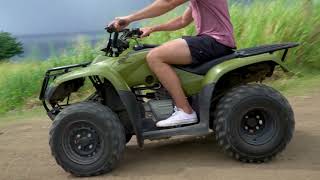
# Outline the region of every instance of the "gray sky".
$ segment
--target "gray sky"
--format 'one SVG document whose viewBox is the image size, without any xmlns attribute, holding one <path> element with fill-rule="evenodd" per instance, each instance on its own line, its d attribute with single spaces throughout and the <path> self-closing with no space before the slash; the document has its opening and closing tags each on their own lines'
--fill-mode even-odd
<svg viewBox="0 0 320 180">
<path fill-rule="evenodd" d="M 81 32 L 102 30 L 105 24 L 113 18 L 113 16 L 118 16 L 125 15 L 141 8 L 150 3 L 153 0 L 0 0 L 0 30 L 10 32 L 16 35 L 27 34 L 42 34 L 62 32 Z"/>
</svg>

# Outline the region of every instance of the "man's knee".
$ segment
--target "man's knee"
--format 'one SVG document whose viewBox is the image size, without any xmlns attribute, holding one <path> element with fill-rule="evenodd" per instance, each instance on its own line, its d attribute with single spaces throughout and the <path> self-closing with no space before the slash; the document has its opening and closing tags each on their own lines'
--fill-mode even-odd
<svg viewBox="0 0 320 180">
<path fill-rule="evenodd" d="M 157 49 L 157 48 L 153 49 L 148 53 L 148 54 L 146 58 L 147 62 L 149 66 L 153 66 L 154 64 L 162 62 L 161 61 L 161 60 L 159 52 Z"/>
</svg>

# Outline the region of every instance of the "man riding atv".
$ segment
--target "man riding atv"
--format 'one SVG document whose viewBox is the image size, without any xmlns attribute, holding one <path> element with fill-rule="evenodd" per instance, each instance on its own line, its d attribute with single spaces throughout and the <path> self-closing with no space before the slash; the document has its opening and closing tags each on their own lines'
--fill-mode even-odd
<svg viewBox="0 0 320 180">
<path fill-rule="evenodd" d="M 168 91 L 172 97 L 176 106 L 174 109 L 175 112 L 168 119 L 157 122 L 157 127 L 168 127 L 195 123 L 198 121 L 196 112 L 192 108 L 188 101 L 181 85 L 181 83 L 176 73 L 170 65 L 187 65 L 191 64 L 198 65 L 216 58 L 224 56 L 233 53 L 232 49 L 236 48 L 233 32 L 233 27 L 230 18 L 227 0 L 190 0 L 189 5 L 182 16 L 175 19 L 167 23 L 158 26 L 142 28 L 141 30 L 143 33 L 141 37 L 149 36 L 151 33 L 161 31 L 174 31 L 185 27 L 194 21 L 197 31 L 197 36 L 191 37 L 185 37 L 168 42 L 150 51 L 147 57 L 147 61 L 150 68 L 156 75 L 161 83 Z M 123 29 L 133 22 L 144 19 L 156 17 L 162 15 L 187 2 L 189 0 L 156 0 L 153 4 L 138 12 L 128 16 L 116 18 L 109 26 L 113 26 L 119 31 Z"/>
<path fill-rule="evenodd" d="M 190 4 L 183 16 L 162 25 L 140 29 L 125 29 L 131 22 L 161 15 L 188 1 L 186 0 L 156 0 L 152 5 L 130 16 L 116 18 L 106 29 L 109 34 L 109 40 L 102 54 L 86 63 L 52 68 L 46 72 L 39 97 L 48 115 L 53 122 L 50 131 L 49 143 L 52 154 L 58 164 L 66 171 L 78 176 L 91 176 L 111 172 L 122 159 L 126 144 L 135 136 L 138 147 L 143 147 L 145 140 L 157 140 L 180 136 L 202 136 L 214 133 L 216 141 L 226 154 L 242 162 L 255 163 L 267 162 L 283 151 L 292 138 L 295 123 L 293 110 L 284 96 L 276 90 L 261 83 L 267 78 L 272 76 L 278 67 L 286 72 L 290 71 L 284 63 L 290 48 L 298 47 L 299 43 L 285 43 L 265 45 L 238 50 L 234 50 L 236 46 L 226 0 L 190 0 Z M 194 20 L 199 35 L 193 37 L 185 37 L 167 43 L 163 45 L 141 44 L 138 38 L 147 36 L 156 31 L 166 31 L 179 29 L 190 24 Z M 83 98 L 74 98 L 74 95 L 87 85 L 95 90 Z M 136 45 L 130 46 L 130 40 L 135 40 Z M 122 53 L 129 49 L 130 53 Z"/>
</svg>

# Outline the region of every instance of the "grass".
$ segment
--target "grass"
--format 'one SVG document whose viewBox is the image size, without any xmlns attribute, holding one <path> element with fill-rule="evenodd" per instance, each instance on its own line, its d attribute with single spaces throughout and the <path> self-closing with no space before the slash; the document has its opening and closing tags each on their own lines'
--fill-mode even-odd
<svg viewBox="0 0 320 180">
<path fill-rule="evenodd" d="M 299 75 L 292 77 L 281 76 L 278 80 L 268 83 L 285 93 L 292 94 L 297 91 L 304 91 L 316 86 L 320 81 L 320 61 L 320 3 L 310 5 L 308 0 L 272 0 L 268 1 L 254 0 L 251 5 L 233 4 L 230 9 L 235 31 L 235 35 L 237 40 L 238 48 L 242 48 L 266 44 L 284 42 L 300 42 L 301 46 L 291 51 L 290 52 L 287 63 L 290 68 Z M 37 98 L 45 71 L 49 68 L 63 65 L 79 63 L 93 59 L 99 52 L 100 47 L 92 47 L 87 43 L 86 39 L 80 39 L 75 45 L 71 54 L 64 54 L 53 57 L 45 61 L 40 61 L 32 59 L 28 59 L 21 63 L 16 63 L 6 62 L 0 63 L 0 70 L 1 74 L 0 79 L 0 114 L 15 110 L 30 108 L 39 105 Z M 178 38 L 184 35 L 195 35 L 195 29 L 193 25 L 188 26 L 190 27 L 174 32 L 166 32 L 156 33 L 143 41 L 146 43 L 160 44 L 173 39 Z M 183 9 L 179 8 L 174 12 L 151 21 L 147 25 L 158 24 L 182 13 Z"/>
<path fill-rule="evenodd" d="M 277 80 L 268 82 L 266 83 L 278 90 L 285 95 L 289 97 L 294 96 L 301 96 L 309 94 L 311 94 L 315 91 L 319 92 L 320 86 L 320 73 L 316 72 L 303 73 L 305 74 L 302 76 L 292 76 L 294 77 L 289 76 L 285 76 Z"/>
<path fill-rule="evenodd" d="M 297 42 L 301 43 L 301 46 L 291 51 L 288 58 L 289 60 L 288 65 L 292 68 L 308 68 L 320 70 L 319 53 L 320 55 L 320 5 L 319 3 L 311 5 L 309 0 L 272 0 L 268 1 L 254 0 L 252 4 L 248 5 L 240 4 L 235 3 L 231 5 L 230 11 L 235 31 L 238 49 L 261 45 L 262 44 L 268 44 L 286 42 Z M 144 42 L 160 44 L 173 39 L 186 35 L 196 34 L 194 26 L 192 24 L 191 26 L 173 33 L 169 32 L 161 32 L 149 37 Z M 180 13 L 170 13 L 146 24 L 150 26 L 164 22 L 173 17 L 182 14 Z M 180 8 L 177 12 L 181 12 Z"/>
<path fill-rule="evenodd" d="M 34 104 L 40 103 L 36 99 L 39 93 L 44 75 L 47 69 L 54 67 L 90 61 L 98 55 L 98 50 L 90 46 L 86 41 L 82 39 L 76 44 L 72 53 L 67 55 L 61 55 L 58 57 L 54 57 L 50 58 L 46 61 L 40 61 L 29 59 L 21 63 L 17 63 L 7 62 L 0 63 L 0 72 L 3 74 L 0 77 L 0 114 L 12 110 L 23 107 L 27 102 L 36 103 Z"/>
</svg>

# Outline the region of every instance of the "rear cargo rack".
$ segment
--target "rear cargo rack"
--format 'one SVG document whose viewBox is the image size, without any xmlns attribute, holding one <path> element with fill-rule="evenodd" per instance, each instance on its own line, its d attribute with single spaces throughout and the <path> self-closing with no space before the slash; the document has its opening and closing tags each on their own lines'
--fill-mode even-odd
<svg viewBox="0 0 320 180">
<path fill-rule="evenodd" d="M 205 75 L 211 68 L 221 63 L 237 58 L 241 59 L 242 58 L 254 56 L 262 54 L 272 54 L 275 52 L 279 51 L 283 51 L 281 61 L 285 61 L 286 57 L 288 53 L 289 49 L 299 46 L 299 43 L 288 42 L 290 43 L 285 43 L 268 45 L 264 45 L 257 47 L 242 49 L 236 50 L 231 54 L 215 59 L 199 65 L 195 65 L 191 64 L 192 65 L 176 66 L 176 67 L 185 71 L 201 75 Z"/>
<path fill-rule="evenodd" d="M 281 60 L 284 61 L 287 55 L 289 49 L 292 48 L 299 46 L 299 43 L 284 43 L 280 44 L 276 44 L 259 46 L 260 47 L 249 48 L 238 50 L 236 52 L 237 57 L 241 58 L 246 57 L 247 57 L 268 53 L 272 54 L 277 51 L 285 50 Z"/>
</svg>

